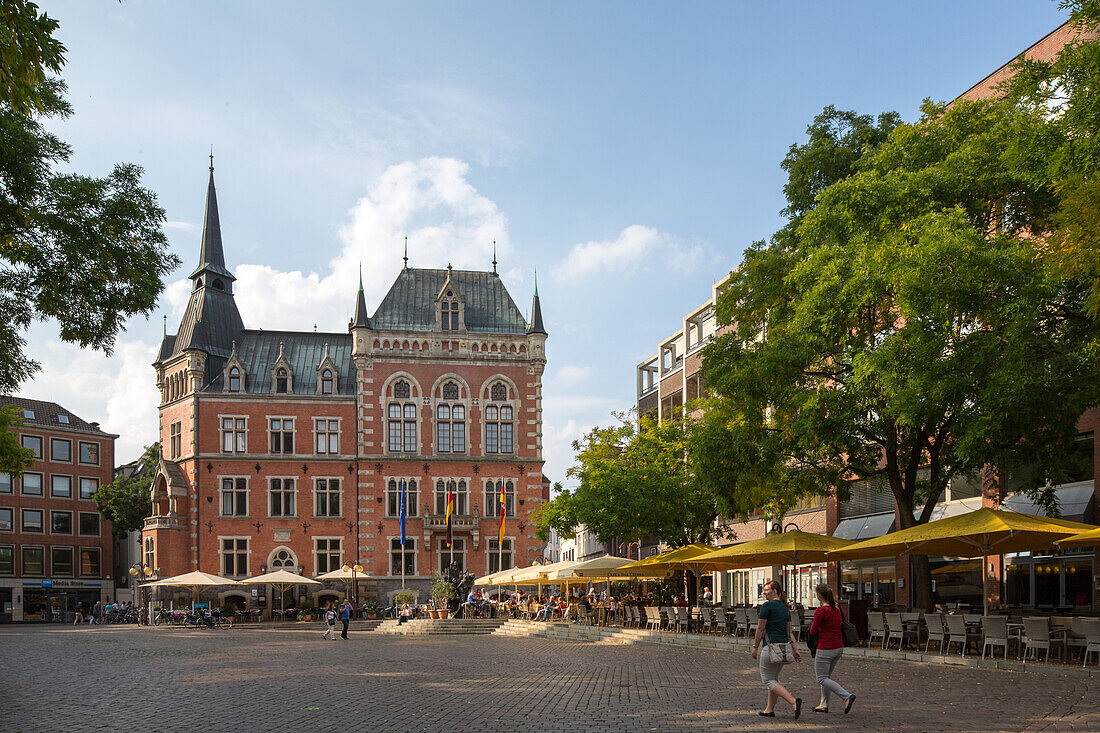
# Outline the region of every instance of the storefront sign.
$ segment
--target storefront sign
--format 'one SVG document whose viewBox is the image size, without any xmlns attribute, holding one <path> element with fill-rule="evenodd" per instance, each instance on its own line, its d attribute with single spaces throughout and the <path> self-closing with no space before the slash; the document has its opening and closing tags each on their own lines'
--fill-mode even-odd
<svg viewBox="0 0 1100 733">
<path fill-rule="evenodd" d="M 58 588 L 98 588 L 102 587 L 102 583 L 98 581 L 87 581 L 64 579 L 43 579 L 39 581 L 23 580 L 24 587 Z"/>
</svg>

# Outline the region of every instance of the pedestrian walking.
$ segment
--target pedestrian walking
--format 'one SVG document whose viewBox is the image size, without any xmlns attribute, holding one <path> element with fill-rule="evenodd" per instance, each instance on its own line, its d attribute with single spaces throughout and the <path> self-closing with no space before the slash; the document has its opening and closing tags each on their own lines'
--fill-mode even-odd
<svg viewBox="0 0 1100 733">
<path fill-rule="evenodd" d="M 74 625 L 78 624 L 83 623 L 84 619 L 83 610 L 83 603 L 78 601 L 75 612 L 74 619 Z"/>
<path fill-rule="evenodd" d="M 327 630 L 322 634 L 322 638 L 327 640 L 329 639 L 335 641 L 336 637 L 335 628 L 337 617 L 337 613 L 332 607 L 331 601 L 326 604 L 325 620 L 327 625 Z"/>
<path fill-rule="evenodd" d="M 344 640 L 348 640 L 348 631 L 352 608 L 350 602 L 345 598 L 341 607 L 340 606 L 339 618 L 342 623 L 342 629 L 341 636 Z"/>
<path fill-rule="evenodd" d="M 771 580 L 764 584 L 763 590 L 766 600 L 757 613 L 759 620 L 755 634 L 752 655 L 754 659 L 759 658 L 760 679 L 768 686 L 767 706 L 758 715 L 765 717 L 775 717 L 775 706 L 780 697 L 792 706 L 795 720 L 801 716 L 802 699 L 793 696 L 777 679 L 783 666 L 791 661 L 800 662 L 801 655 L 794 642 L 789 611 L 782 596 L 782 591 L 777 581 Z M 764 649 L 759 650 L 763 641 Z"/>
<path fill-rule="evenodd" d="M 814 652 L 814 667 L 817 680 L 821 690 L 820 704 L 813 708 L 814 712 L 828 713 L 830 694 L 834 694 L 845 701 L 844 714 L 849 713 L 855 700 L 855 695 L 850 693 L 832 678 L 836 665 L 843 653 L 844 645 L 841 627 L 843 619 L 840 611 L 837 606 L 833 589 L 827 584 L 817 585 L 816 592 L 820 604 L 815 613 L 808 635 L 816 640 L 816 652 Z"/>
<path fill-rule="evenodd" d="M 92 609 L 91 615 L 89 619 L 89 623 L 92 624 L 99 623 L 99 619 L 102 613 L 102 608 L 103 608 L 101 600 L 97 600 Z"/>
</svg>

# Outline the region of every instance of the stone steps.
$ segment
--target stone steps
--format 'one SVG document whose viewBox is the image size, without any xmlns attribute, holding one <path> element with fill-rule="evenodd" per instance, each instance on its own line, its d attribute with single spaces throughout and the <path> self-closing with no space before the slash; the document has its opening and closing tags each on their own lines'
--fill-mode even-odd
<svg viewBox="0 0 1100 733">
<path fill-rule="evenodd" d="M 506 619 L 448 619 L 444 620 L 428 619 L 414 619 L 399 625 L 397 619 L 386 619 L 371 633 L 385 635 L 487 635 L 494 632 L 506 623 Z"/>
</svg>

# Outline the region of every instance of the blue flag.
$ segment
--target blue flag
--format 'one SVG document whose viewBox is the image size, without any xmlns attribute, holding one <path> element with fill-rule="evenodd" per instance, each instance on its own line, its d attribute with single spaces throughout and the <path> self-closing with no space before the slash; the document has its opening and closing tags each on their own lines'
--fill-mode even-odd
<svg viewBox="0 0 1100 733">
<path fill-rule="evenodd" d="M 400 537 L 400 545 L 404 551 L 406 544 L 406 481 L 400 481 L 399 515 Z"/>
</svg>

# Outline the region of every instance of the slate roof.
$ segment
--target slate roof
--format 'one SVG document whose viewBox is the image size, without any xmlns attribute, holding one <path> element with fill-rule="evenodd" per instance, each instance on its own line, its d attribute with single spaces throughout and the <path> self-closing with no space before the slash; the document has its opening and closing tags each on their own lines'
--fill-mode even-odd
<svg viewBox="0 0 1100 733">
<path fill-rule="evenodd" d="M 0 396 L 0 406 L 14 405 L 20 410 L 33 410 L 35 415 L 34 419 L 24 417 L 24 424 L 28 426 L 36 426 L 45 429 L 63 429 L 109 437 L 119 437 L 116 435 L 107 433 L 99 428 L 98 423 L 89 423 L 56 403 L 52 402 L 9 396 Z M 58 419 L 61 414 L 68 417 L 68 423 L 63 423 Z"/>
<path fill-rule="evenodd" d="M 401 271 L 371 319 L 371 326 L 377 330 L 431 331 L 435 324 L 435 300 L 449 274 L 456 288 L 465 300 L 465 322 L 468 333 L 523 334 L 527 333 L 527 323 L 496 273 L 460 270 L 407 268 Z"/>
<path fill-rule="evenodd" d="M 292 394 L 317 395 L 318 368 L 328 346 L 328 355 L 337 370 L 337 395 L 355 395 L 352 337 L 346 333 L 327 333 L 243 330 L 238 336 L 236 353 L 246 372 L 245 393 L 262 394 L 272 392 L 272 369 L 278 357 L 281 342 L 284 356 L 290 364 L 293 373 Z M 224 369 L 227 359 L 213 357 L 207 361 L 206 392 L 222 392 L 224 388 Z"/>
</svg>

